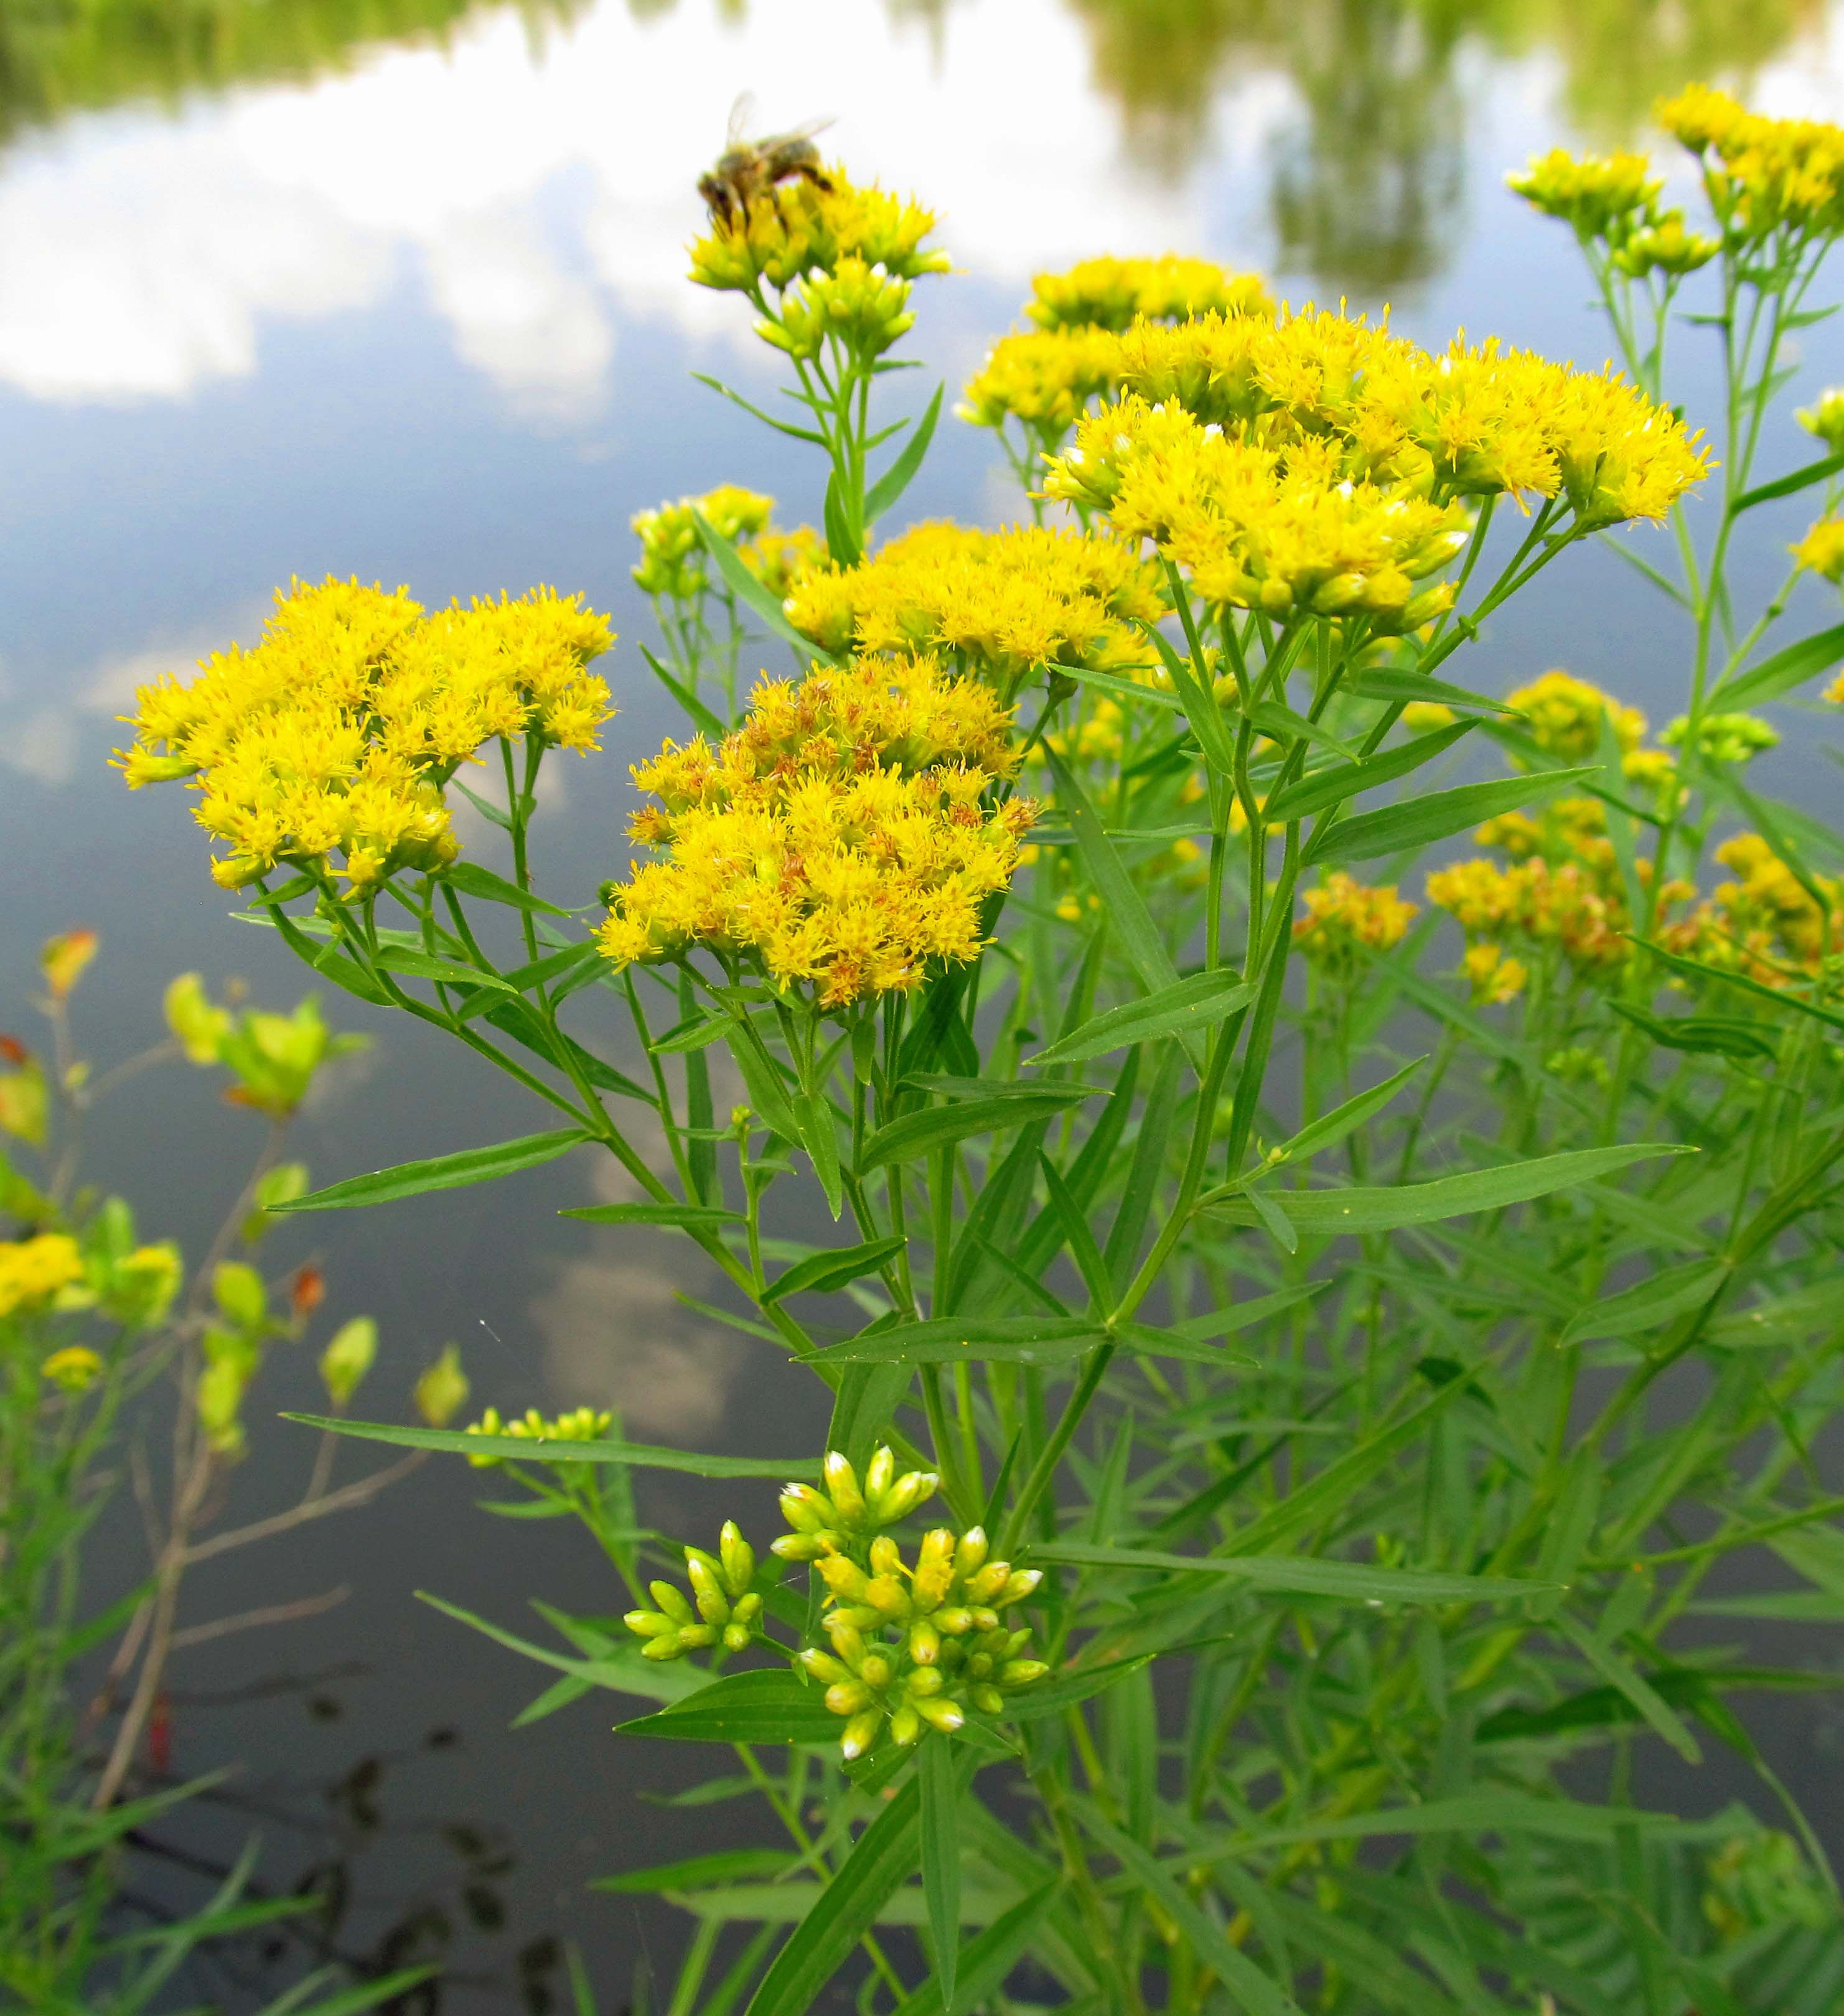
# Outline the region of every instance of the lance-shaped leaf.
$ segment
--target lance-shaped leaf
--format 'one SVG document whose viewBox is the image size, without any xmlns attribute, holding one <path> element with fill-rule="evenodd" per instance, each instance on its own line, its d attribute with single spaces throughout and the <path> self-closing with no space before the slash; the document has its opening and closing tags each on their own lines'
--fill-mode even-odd
<svg viewBox="0 0 1844 2016">
<path fill-rule="evenodd" d="M 391 1201 L 434 1190 L 464 1186 L 547 1163 L 594 1137 L 585 1129 L 570 1129 L 523 1137 L 487 1147 L 410 1162 L 348 1179 L 290 1201 L 279 1201 L 268 1208 L 278 1213 L 350 1208 Z"/>
<path fill-rule="evenodd" d="M 559 1215 L 592 1222 L 672 1226 L 690 1229 L 746 1222 L 742 1214 L 723 1208 L 672 1202 L 645 1201 L 566 1208 Z"/>
<path fill-rule="evenodd" d="M 1695 1017 L 1662 1018 L 1625 1003 L 1611 1001 L 1605 1004 L 1612 1013 L 1643 1031 L 1662 1047 L 1692 1054 L 1719 1055 L 1741 1060 L 1772 1060 L 1778 1053 L 1774 1035 L 1759 1024 L 1735 1018 Z"/>
<path fill-rule="evenodd" d="M 875 1921 L 884 1903 L 917 1865 L 920 1798 L 917 1780 L 911 1775 L 866 1829 L 813 1907 L 784 1945 L 749 2003 L 747 2016 L 808 2016 L 821 1991 Z"/>
<path fill-rule="evenodd" d="M 716 531 L 699 510 L 693 509 L 693 517 L 705 548 L 729 592 L 774 635 L 790 643 L 806 657 L 833 665 L 839 662 L 834 656 L 794 628 L 787 619 L 779 601 L 743 561 L 732 543 Z"/>
<path fill-rule="evenodd" d="M 1309 815 L 1412 772 L 1442 753 L 1477 725 L 1475 720 L 1462 718 L 1403 744 L 1381 751 L 1369 757 L 1331 765 L 1309 773 L 1271 797 L 1263 808 L 1266 823 L 1273 826 Z"/>
<path fill-rule="evenodd" d="M 1363 671 L 1349 689 L 1359 697 L 1394 701 L 1425 701 L 1514 715 L 1518 711 L 1504 701 L 1403 668 L 1378 667 Z"/>
<path fill-rule="evenodd" d="M 825 1250 L 812 1255 L 793 1265 L 765 1289 L 760 1300 L 769 1305 L 798 1292 L 832 1292 L 864 1276 L 877 1271 L 904 1251 L 906 1238 L 897 1236 L 866 1242 L 848 1248 Z"/>
<path fill-rule="evenodd" d="M 787 1744 L 822 1744 L 838 1741 L 845 1724 L 825 1707 L 822 1690 L 802 1681 L 785 1666 L 729 1674 L 651 1715 L 617 1725 L 616 1733 L 675 1740 Z"/>
<path fill-rule="evenodd" d="M 461 895 L 528 911 L 564 918 L 571 914 L 474 862 L 460 859 L 439 871 L 439 881 Z"/>
<path fill-rule="evenodd" d="M 1089 876 L 1102 899 L 1109 923 L 1149 992 L 1156 992 L 1176 983 L 1180 976 L 1142 896 L 1104 832 L 1082 787 L 1059 755 L 1046 750 L 1057 785 L 1057 804 L 1067 816 Z"/>
<path fill-rule="evenodd" d="M 1546 1593 L 1551 1585 L 1528 1579 L 1387 1568 L 1341 1561 L 1273 1554 L 1190 1556 L 1132 1548 L 1057 1541 L 1032 1546 L 1030 1558 L 1101 1568 L 1166 1573 L 1201 1573 L 1245 1581 L 1256 1586 L 1299 1594 L 1367 1603 L 1436 1604 L 1511 1601 Z"/>
<path fill-rule="evenodd" d="M 1134 1001 L 1103 1012 L 1026 1061 L 1042 1068 L 1078 1062 L 1169 1035 L 1207 1027 L 1252 1001 L 1257 989 L 1232 969 L 1220 968 L 1188 976 Z"/>
<path fill-rule="evenodd" d="M 1664 964 L 1687 977 L 1704 981 L 1712 981 L 1752 995 L 1784 1009 L 1790 1009 L 1835 1028 L 1844 1028 L 1844 1014 L 1789 990 L 1775 989 L 1743 974 L 1723 970 L 1683 955 L 1673 952 L 1651 941 L 1635 938 L 1633 942 L 1641 945 Z"/>
<path fill-rule="evenodd" d="M 938 1737 L 922 1741 L 917 1759 L 917 1777 L 920 1788 L 921 1870 L 936 1971 L 945 2006 L 953 2007 L 959 1960 L 961 1876 L 960 1841 L 956 1814 L 960 1793 L 955 1752 L 950 1744 Z"/>
<path fill-rule="evenodd" d="M 1309 866 L 1365 860 L 1418 848 L 1486 820 L 1538 802 L 1577 780 L 1596 773 L 1593 765 L 1532 776 L 1465 785 L 1426 795 L 1316 828 L 1302 858 Z"/>
<path fill-rule="evenodd" d="M 921 466 L 935 430 L 945 391 L 945 382 L 939 383 L 922 418 L 886 470 L 866 491 L 863 515 L 867 528 L 895 505 Z"/>
<path fill-rule="evenodd" d="M 1644 1159 L 1696 1151 L 1679 1144 L 1636 1143 L 1568 1152 L 1418 1183 L 1399 1186 L 1288 1192 L 1286 1212 L 1293 1226 L 1303 1236 L 1375 1233 L 1431 1222 L 1527 1201 L 1602 1177 Z M 1260 1222 L 1248 1199 L 1237 1197 L 1207 1207 L 1237 1224 L 1253 1225 Z"/>
<path fill-rule="evenodd" d="M 1839 625 L 1784 648 L 1756 665 L 1735 673 L 1711 695 L 1711 706 L 1732 711 L 1758 705 L 1781 698 L 1796 687 L 1830 669 L 1844 658 L 1844 625 Z"/>
<path fill-rule="evenodd" d="M 610 1439 L 589 1441 L 478 1435 L 398 1424 L 360 1422 L 286 1411 L 279 1417 L 325 1432 L 401 1447 L 548 1463 L 618 1463 L 637 1468 L 654 1468 L 709 1478 L 801 1478 L 812 1476 L 817 1467 L 814 1458 L 773 1459 L 722 1456 Z"/>
<path fill-rule="evenodd" d="M 859 1173 L 867 1173 L 888 1164 L 909 1160 L 978 1135 L 1020 1126 L 1099 1094 L 1094 1087 L 1052 1084 L 1035 1085 L 1003 1097 L 964 1100 L 902 1114 L 876 1130 L 866 1142 L 859 1161 Z"/>
<path fill-rule="evenodd" d="M 1658 1326 L 1709 1301 L 1731 1273 L 1730 1262 L 1720 1259 L 1697 1261 L 1664 1270 L 1623 1291 L 1596 1300 L 1570 1320 L 1558 1341 L 1564 1345 L 1635 1334 Z"/>
<path fill-rule="evenodd" d="M 1016 1903 L 967 1944 L 960 1957 L 957 1992 L 948 2000 L 949 1985 L 939 1978 L 931 1978 L 898 2006 L 891 2016 L 956 2016 L 956 2012 L 979 2008 L 1002 1988 L 1063 1888 L 1060 1881 L 1046 1885 Z"/>
</svg>

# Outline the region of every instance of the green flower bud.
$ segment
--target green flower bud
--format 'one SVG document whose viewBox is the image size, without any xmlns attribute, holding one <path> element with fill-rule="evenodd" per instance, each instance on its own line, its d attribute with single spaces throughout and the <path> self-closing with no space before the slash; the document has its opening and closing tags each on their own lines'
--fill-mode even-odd
<svg viewBox="0 0 1844 2016">
<path fill-rule="evenodd" d="M 923 1720 L 938 1731 L 951 1734 L 964 1726 L 964 1714 L 958 1705 L 944 1697 L 920 1698 L 913 1703 L 914 1710 Z"/>
<path fill-rule="evenodd" d="M 662 1579 L 655 1579 L 649 1582 L 649 1590 L 661 1611 L 682 1625 L 693 1622 L 693 1612 L 690 1604 L 682 1593 L 674 1585 Z"/>
<path fill-rule="evenodd" d="M 755 1554 L 733 1521 L 726 1522 L 719 1535 L 719 1553 L 724 1581 L 730 1595 L 740 1597 L 748 1589 L 755 1572 Z"/>
<path fill-rule="evenodd" d="M 827 1493 L 840 1518 L 849 1525 L 863 1523 L 867 1510 L 852 1466 L 842 1453 L 835 1451 L 827 1453 L 822 1467 Z"/>
<path fill-rule="evenodd" d="M 900 1747 L 909 1748 L 918 1741 L 924 1725 L 915 1705 L 906 1702 L 895 1709 L 891 1719 L 891 1733 L 895 1742 Z"/>
<path fill-rule="evenodd" d="M 882 1722 L 881 1712 L 875 1708 L 869 1708 L 853 1716 L 848 1723 L 841 1744 L 841 1751 L 847 1762 L 854 1761 L 866 1752 L 874 1742 Z"/>
</svg>

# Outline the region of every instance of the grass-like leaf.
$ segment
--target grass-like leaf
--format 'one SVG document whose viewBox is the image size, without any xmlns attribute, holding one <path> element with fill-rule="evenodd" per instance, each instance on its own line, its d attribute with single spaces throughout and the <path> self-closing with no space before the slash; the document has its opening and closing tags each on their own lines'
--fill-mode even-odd
<svg viewBox="0 0 1844 2016">
<path fill-rule="evenodd" d="M 620 1463 L 638 1468 L 654 1468 L 710 1478 L 801 1478 L 814 1472 L 816 1461 L 811 1456 L 786 1460 L 722 1456 L 614 1440 L 587 1441 L 551 1440 L 466 1434 L 457 1431 L 355 1421 L 308 1413 L 283 1412 L 279 1417 L 327 1432 L 405 1448 L 546 1463 Z"/>
<path fill-rule="evenodd" d="M 657 1738 L 747 1744 L 822 1744 L 837 1742 L 845 1725 L 826 1708 L 820 1689 L 802 1681 L 784 1666 L 728 1674 L 651 1715 L 617 1725 L 617 1733 Z"/>
<path fill-rule="evenodd" d="M 1330 865 L 1413 851 L 1500 815 L 1529 806 L 1595 772 L 1594 765 L 1465 785 L 1426 795 L 1317 828 L 1302 857 L 1307 865 Z"/>
<path fill-rule="evenodd" d="M 1252 1001 L 1256 990 L 1232 969 L 1221 968 L 1188 976 L 1134 1001 L 1103 1012 L 1028 1060 L 1030 1065 L 1044 1068 L 1089 1060 L 1117 1049 L 1176 1033 L 1207 1027 Z"/>
<path fill-rule="evenodd" d="M 487 1147 L 410 1162 L 346 1180 L 290 1201 L 279 1201 L 266 1208 L 273 1212 L 286 1213 L 358 1207 L 395 1201 L 430 1191 L 468 1186 L 547 1163 L 594 1137 L 585 1129 L 570 1129 L 522 1137 Z"/>
</svg>

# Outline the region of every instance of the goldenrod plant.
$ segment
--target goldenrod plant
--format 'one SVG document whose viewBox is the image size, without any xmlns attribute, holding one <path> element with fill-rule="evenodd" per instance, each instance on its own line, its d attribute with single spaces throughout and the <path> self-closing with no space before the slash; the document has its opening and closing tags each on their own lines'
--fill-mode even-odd
<svg viewBox="0 0 1844 2016">
<path fill-rule="evenodd" d="M 799 2016 L 843 1971 L 863 2011 L 1639 2012 L 1827 2016 L 1844 1994 L 1844 1924 L 1824 1845 L 1759 1748 L 1744 1697 L 1829 1687 L 1822 1654 L 1785 1667 L 1750 1657 L 1749 1619 L 1838 1620 L 1844 1544 L 1813 1445 L 1838 1403 L 1844 1315 L 1833 1278 L 1844 1166 L 1844 843 L 1767 789 L 1777 731 L 1754 710 L 1814 691 L 1844 657 L 1844 625 L 1820 617 L 1836 566 L 1840 394 L 1810 409 L 1821 459 L 1766 477 L 1767 420 L 1844 212 L 1844 135 L 1695 92 L 1660 113 L 1696 157 L 1709 216 L 1668 212 L 1647 161 L 1546 157 L 1517 186 L 1575 229 L 1602 288 L 1622 362 L 1583 369 L 1487 339 L 1432 351 L 1345 309 L 1277 304 L 1259 280 L 1187 260 L 1098 261 L 1046 277 L 965 393 L 964 416 L 1009 436 L 1031 523 L 877 533 L 921 461 L 942 395 L 906 423 L 881 405 L 918 281 L 944 268 L 926 210 L 827 168 L 734 205 L 692 251 L 693 279 L 744 296 L 806 416 L 770 423 L 826 460 L 825 526 L 776 533 L 769 498 L 724 488 L 638 523 L 683 731 L 630 763 L 640 802 L 599 897 L 547 884 L 535 860 L 541 766 L 611 739 L 603 619 L 553 595 L 429 613 L 398 589 L 294 585 L 261 640 L 141 695 L 128 781 L 189 780 L 224 884 L 326 982 L 447 1031 L 549 1108 L 549 1127 L 277 1201 L 283 1213 L 374 1205 L 582 1154 L 613 1156 L 632 1196 L 569 1215 L 672 1230 L 728 1284 L 720 1316 L 819 1381 L 832 1411 L 825 1445 L 795 1460 L 642 1446 L 602 1409 L 417 1431 L 322 1418 L 320 1428 L 462 1454 L 520 1492 L 498 1510 L 582 1519 L 621 1593 L 549 1648 L 485 1627 L 553 1670 L 534 1715 L 607 1689 L 654 1703 L 623 1735 L 732 1744 L 784 1841 L 610 1878 L 677 1899 L 693 1923 L 670 2008 Z M 1532 666 L 1502 695 L 1464 682 L 1481 633 L 1514 650 L 1518 597 L 1612 538 L 1684 618 L 1683 711 L 1660 733 L 1606 687 L 1587 624 L 1576 669 Z M 641 1522 L 635 1481 L 652 1469 L 782 1484 L 779 1535 L 745 1517 L 670 1546 Z M 1731 565 L 1763 505 L 1812 491 L 1823 501 L 1781 591 L 1751 617 Z M 1687 312 L 1728 370 L 1712 439 L 1668 401 L 1666 337 Z M 1693 1771 L 1714 1742 L 1757 1795 L 1716 1810 Z M 612 1049 L 573 1005 L 592 990 L 626 1010 L 632 1035 Z M 781 661 L 740 704 L 732 676 L 747 633 Z M 457 848 L 457 794 L 498 831 L 487 860 Z"/>
<path fill-rule="evenodd" d="M 306 1346 L 325 1294 L 322 1270 L 310 1261 L 272 1273 L 261 1251 L 283 1201 L 307 1191 L 306 1167 L 283 1159 L 288 1125 L 322 1069 L 359 1041 L 329 1031 L 311 996 L 288 1016 L 210 999 L 198 974 L 181 975 L 166 992 L 167 1038 L 100 1073 L 81 1053 L 71 998 L 99 949 L 94 932 L 71 930 L 46 941 L 38 974 L 49 1039 L 41 1049 L 0 1035 L 0 2006 L 45 2016 L 131 2016 L 193 1985 L 200 1955 L 224 1942 L 280 1929 L 312 1900 L 257 1894 L 254 1843 L 197 1905 L 154 1920 L 129 1901 L 156 1832 L 209 1781 L 175 1774 L 165 1730 L 171 1669 L 193 1644 L 324 1612 L 344 1592 L 315 1592 L 229 1615 L 187 1618 L 181 1604 L 191 1572 L 220 1554 L 372 1499 L 421 1458 L 416 1455 L 334 1485 L 335 1441 L 322 1441 L 300 1498 L 241 1526 L 218 1525 L 230 1471 L 244 1455 L 250 1392 L 272 1350 Z M 190 1267 L 172 1239 L 146 1237 L 130 1203 L 82 1180 L 83 1132 L 99 1100 L 143 1070 L 185 1061 L 218 1079 L 226 1099 L 265 1116 L 263 1143 L 207 1249 Z M 357 1984 L 340 1968 L 314 1967 L 272 2008 L 337 2016 L 381 2004 L 427 1977 L 428 1967 L 394 1968 Z M 98 1556 L 118 1543 L 98 1524 L 133 1442 L 150 1556 L 138 1571 Z M 355 1316 L 333 1330 L 319 1359 L 330 1402 L 343 1411 L 370 1370 L 378 1339 L 372 1319 Z M 171 1419 L 171 1462 L 157 1480 L 144 1445 Z"/>
</svg>

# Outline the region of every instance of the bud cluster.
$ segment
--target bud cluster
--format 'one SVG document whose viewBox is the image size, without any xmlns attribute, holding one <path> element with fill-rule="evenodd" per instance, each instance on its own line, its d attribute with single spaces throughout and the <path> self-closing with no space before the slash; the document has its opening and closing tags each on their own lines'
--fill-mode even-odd
<svg viewBox="0 0 1844 2016">
<path fill-rule="evenodd" d="M 756 1571 L 756 1556 L 734 1522 L 727 1521 L 722 1529 L 717 1556 L 688 1545 L 684 1552 L 690 1598 L 674 1584 L 660 1579 L 648 1585 L 657 1608 L 632 1610 L 623 1618 L 628 1629 L 643 1640 L 643 1657 L 666 1661 L 690 1651 L 718 1645 L 733 1652 L 745 1649 L 758 1632 L 763 1612 L 763 1597 L 752 1588 Z"/>
<path fill-rule="evenodd" d="M 945 1528 L 924 1535 L 911 1568 L 894 1539 L 881 1534 L 870 1542 L 864 1567 L 841 1553 L 823 1554 L 816 1562 L 833 1604 L 823 1622 L 833 1651 L 805 1650 L 800 1662 L 812 1676 L 827 1683 L 827 1706 L 847 1719 L 841 1747 L 848 1761 L 865 1753 L 888 1722 L 893 1741 L 907 1747 L 930 1727 L 949 1733 L 962 1726 L 968 1705 L 993 1715 L 1003 1712 L 1006 1694 L 1039 1680 L 1049 1669 L 1043 1661 L 1025 1657 L 1032 1633 L 1007 1627 L 999 1613 L 1026 1600 L 1039 1586 L 1040 1574 L 990 1560 L 988 1536 L 977 1526 L 958 1536 Z"/>
<path fill-rule="evenodd" d="M 807 1563 L 861 1547 L 882 1528 L 898 1523 L 938 1490 L 940 1480 L 935 1473 L 917 1471 L 896 1475 L 893 1452 L 882 1446 L 871 1456 L 861 1486 L 854 1467 L 841 1452 L 828 1452 L 823 1462 L 823 1492 L 798 1482 L 787 1485 L 780 1497 L 780 1509 L 791 1531 L 772 1543 L 772 1551 L 785 1561 Z"/>
<path fill-rule="evenodd" d="M 915 317 L 908 308 L 912 283 L 855 256 L 846 256 L 829 272 L 812 272 L 783 296 L 777 315 L 762 318 L 755 325 L 756 333 L 771 345 L 804 361 L 818 357 L 828 335 L 835 337 L 852 356 L 867 360 L 891 347 L 913 325 Z"/>
<path fill-rule="evenodd" d="M 607 1438 L 613 1420 L 611 1412 L 583 1406 L 549 1420 L 535 1408 L 528 1408 L 523 1417 L 503 1420 L 495 1408 L 487 1407 L 478 1422 L 468 1424 L 463 1431 L 466 1435 L 526 1439 L 536 1442 L 551 1441 L 589 1442 Z M 484 1454 L 466 1458 L 471 1467 L 484 1469 L 495 1467 L 507 1459 L 498 1456 Z"/>
</svg>

